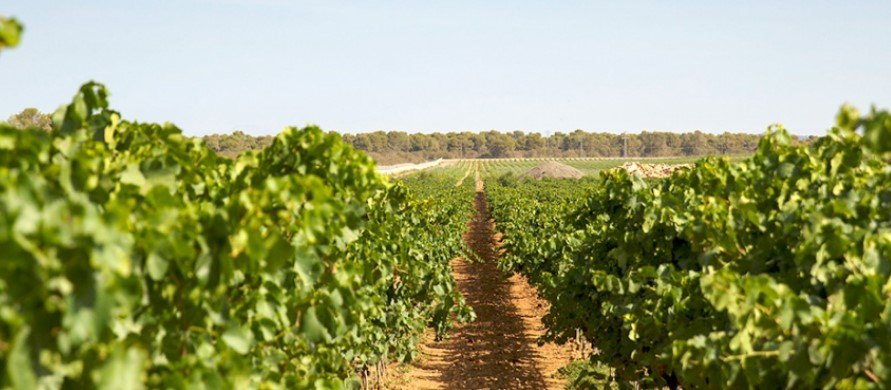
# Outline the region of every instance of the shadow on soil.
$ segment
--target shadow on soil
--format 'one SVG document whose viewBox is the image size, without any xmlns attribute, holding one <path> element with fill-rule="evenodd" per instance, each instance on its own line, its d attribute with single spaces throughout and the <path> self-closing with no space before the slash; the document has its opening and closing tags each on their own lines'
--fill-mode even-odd
<svg viewBox="0 0 891 390">
<path fill-rule="evenodd" d="M 464 240 L 477 252 L 482 262 L 455 261 L 453 265 L 459 289 L 477 314 L 477 321 L 463 326 L 447 340 L 437 343 L 431 348 L 438 349 L 444 357 L 443 361 L 424 368 L 440 373 L 438 382 L 448 384 L 448 388 L 460 389 L 471 388 L 515 389 L 520 388 L 541 389 L 547 387 L 546 381 L 536 367 L 537 351 L 533 349 L 537 341 L 526 335 L 523 319 L 511 301 L 509 283 L 496 266 L 497 254 L 492 222 L 488 218 L 487 202 L 483 192 L 477 192 L 475 203 L 476 214 L 468 224 L 469 228 Z"/>
</svg>

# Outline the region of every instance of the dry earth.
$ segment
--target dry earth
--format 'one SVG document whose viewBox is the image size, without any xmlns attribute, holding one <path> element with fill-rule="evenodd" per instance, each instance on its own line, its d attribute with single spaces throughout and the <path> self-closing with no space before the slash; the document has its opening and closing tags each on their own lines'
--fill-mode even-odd
<svg viewBox="0 0 891 390">
<path fill-rule="evenodd" d="M 658 178 L 671 176 L 673 172 L 679 169 L 686 169 L 692 167 L 692 164 L 650 164 L 634 162 L 626 162 L 618 168 L 624 170 L 630 174 L 638 175 L 649 178 Z"/>
<path fill-rule="evenodd" d="M 481 258 L 482 262 L 470 262 L 464 259 L 455 259 L 452 264 L 458 287 L 477 314 L 477 321 L 457 326 L 446 340 L 437 342 L 428 334 L 420 348 L 420 357 L 412 365 L 391 368 L 387 387 L 402 389 L 563 389 L 564 383 L 555 375 L 559 369 L 570 362 L 572 355 L 570 347 L 551 344 L 538 345 L 538 340 L 545 330 L 540 318 L 547 312 L 547 303 L 538 298 L 536 290 L 517 274 L 505 279 L 496 264 L 499 255 L 498 238 L 493 232 L 494 225 L 488 216 L 487 204 L 481 181 L 477 172 L 476 214 L 469 223 L 465 239 Z"/>
<path fill-rule="evenodd" d="M 583 172 L 573 167 L 560 163 L 552 161 L 547 161 L 531 169 L 520 177 L 537 179 L 546 178 L 561 178 L 578 179 L 584 176 Z"/>
</svg>

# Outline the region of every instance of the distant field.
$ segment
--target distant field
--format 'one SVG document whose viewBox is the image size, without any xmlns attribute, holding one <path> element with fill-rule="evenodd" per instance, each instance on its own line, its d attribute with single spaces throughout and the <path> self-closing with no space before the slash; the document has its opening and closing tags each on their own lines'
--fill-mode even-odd
<svg viewBox="0 0 891 390">
<path fill-rule="evenodd" d="M 628 162 L 640 161 L 648 163 L 679 164 L 693 163 L 703 157 L 667 157 L 665 158 L 601 158 L 597 159 L 567 158 L 539 158 L 517 159 L 473 159 L 449 161 L 442 166 L 433 169 L 430 171 L 440 172 L 453 170 L 462 171 L 472 168 L 478 169 L 483 175 L 500 175 L 508 173 L 512 173 L 517 175 L 522 174 L 546 161 L 554 161 L 562 163 L 580 170 L 587 176 L 597 175 L 600 171 L 616 167 Z M 743 155 L 728 156 L 731 161 L 739 161 L 748 157 Z"/>
</svg>

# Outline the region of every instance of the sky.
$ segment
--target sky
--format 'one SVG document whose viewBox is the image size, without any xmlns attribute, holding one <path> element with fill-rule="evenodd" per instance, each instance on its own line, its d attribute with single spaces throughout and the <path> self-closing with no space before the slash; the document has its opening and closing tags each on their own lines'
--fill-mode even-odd
<svg viewBox="0 0 891 390">
<path fill-rule="evenodd" d="M 783 123 L 794 135 L 825 134 L 841 104 L 848 102 L 864 110 L 891 107 L 891 1 L 597 1 L 451 0 L 447 1 L 125 0 L 6 0 L 0 3 L 0 14 L 15 16 L 26 26 L 20 47 L 0 53 L 0 119 L 30 106 L 48 112 L 69 101 L 81 84 L 92 79 L 104 83 L 111 91 L 111 106 L 128 119 L 149 122 L 173 122 L 190 135 L 243 131 L 257 135 L 278 133 L 284 126 L 316 124 L 325 129 L 351 133 L 379 130 L 400 130 L 409 132 L 515 130 L 549 133 L 577 130 L 618 132 L 661 131 L 761 132 L 772 123 Z"/>
</svg>

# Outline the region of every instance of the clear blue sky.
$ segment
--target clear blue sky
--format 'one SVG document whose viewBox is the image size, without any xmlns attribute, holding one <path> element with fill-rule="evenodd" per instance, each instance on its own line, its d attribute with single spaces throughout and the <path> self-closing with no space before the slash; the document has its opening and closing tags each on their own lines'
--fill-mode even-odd
<svg viewBox="0 0 891 390">
<path fill-rule="evenodd" d="M 317 124 L 326 129 L 350 132 L 377 130 L 433 131 L 526 130 L 546 133 L 579 129 L 595 131 L 688 130 L 761 132 L 770 123 L 781 122 L 795 134 L 824 134 L 841 103 L 850 102 L 865 110 L 871 104 L 891 108 L 891 2 L 887 1 L 646 1 L 450 1 L 124 0 L 59 1 L 10 0 L 0 3 L 0 14 L 15 15 L 27 26 L 21 47 L 0 54 L 0 118 L 32 105 L 47 112 L 68 101 L 81 83 L 93 79 L 107 84 L 112 94 L 112 106 L 133 120 L 175 123 L 191 135 L 242 130 L 254 134 L 274 134 L 287 125 Z"/>
</svg>

